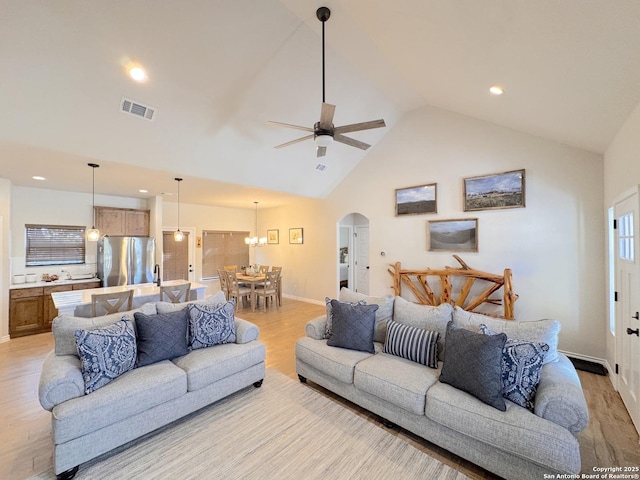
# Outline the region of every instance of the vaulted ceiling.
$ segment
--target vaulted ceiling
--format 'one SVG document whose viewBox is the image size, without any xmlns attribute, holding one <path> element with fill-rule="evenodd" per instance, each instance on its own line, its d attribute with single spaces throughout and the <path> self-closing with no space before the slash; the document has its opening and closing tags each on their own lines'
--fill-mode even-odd
<svg viewBox="0 0 640 480">
<path fill-rule="evenodd" d="M 311 127 L 319 119 L 321 103 L 321 24 L 314 13 L 319 6 L 328 6 L 333 13 L 326 25 L 327 102 L 337 105 L 334 122 L 336 126 L 384 117 L 388 127 L 348 135 L 376 146 L 407 111 L 431 105 L 602 154 L 640 98 L 640 3 L 635 0 L 539 0 L 529 2 L 508 0 L 332 0 L 320 3 L 303 0 L 135 0 L 0 0 L 0 175 L 17 185 L 77 191 L 91 191 L 91 161 L 102 165 L 96 173 L 96 192 L 132 197 L 175 192 L 174 176 L 182 176 L 181 201 L 252 208 L 254 199 L 267 206 L 285 203 L 299 196 L 325 197 L 368 153 L 334 142 L 325 157 L 317 158 L 312 140 L 275 150 L 274 146 L 302 136 L 305 132 L 266 125 L 267 119 Z M 122 113 L 119 105 L 124 97 L 156 109 L 153 121 Z M 146 69 L 148 80 L 136 84 L 127 74 L 127 67 L 135 62 Z M 489 94 L 488 88 L 496 83 L 506 90 L 500 98 Z M 46 176 L 46 181 L 34 181 L 32 175 Z M 317 172 L 319 162 L 327 168 Z"/>
</svg>

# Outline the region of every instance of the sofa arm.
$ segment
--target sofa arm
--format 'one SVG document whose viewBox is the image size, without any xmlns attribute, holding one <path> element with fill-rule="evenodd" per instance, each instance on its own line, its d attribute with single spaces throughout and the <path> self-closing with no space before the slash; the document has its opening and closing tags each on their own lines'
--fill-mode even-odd
<svg viewBox="0 0 640 480">
<path fill-rule="evenodd" d="M 254 324 L 241 318 L 235 317 L 236 340 L 236 344 L 244 344 L 258 339 L 259 335 L 259 328 Z"/>
<path fill-rule="evenodd" d="M 566 428 L 575 434 L 587 427 L 589 416 L 587 405 L 578 375 L 571 361 L 564 354 L 559 354 L 558 359 L 543 366 L 540 379 L 535 398 L 535 414 Z"/>
<path fill-rule="evenodd" d="M 57 405 L 73 398 L 84 396 L 84 381 L 82 376 L 80 359 L 74 355 L 57 355 L 52 350 L 45 359 L 40 377 L 39 388 L 39 401 L 43 408 L 50 411 Z"/>
<path fill-rule="evenodd" d="M 324 339 L 326 324 L 326 315 L 322 315 L 310 321 L 306 324 L 305 329 L 306 336 L 318 340 Z"/>
</svg>

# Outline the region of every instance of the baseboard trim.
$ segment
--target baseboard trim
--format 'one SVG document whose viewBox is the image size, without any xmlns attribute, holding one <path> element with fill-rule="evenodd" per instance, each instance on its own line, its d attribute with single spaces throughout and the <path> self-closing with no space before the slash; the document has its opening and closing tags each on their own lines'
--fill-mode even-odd
<svg viewBox="0 0 640 480">
<path fill-rule="evenodd" d="M 325 302 L 312 299 L 304 298 L 305 297 L 300 297 L 288 294 L 283 294 L 283 297 L 286 298 L 307 303 L 315 304 L 316 305 L 325 306 Z"/>
<path fill-rule="evenodd" d="M 576 368 L 598 374 L 603 375 L 607 375 L 612 371 L 606 360 L 595 357 L 565 351 L 559 350 L 560 351 L 572 360 L 577 360 L 573 362 Z M 579 364 L 583 364 L 581 368 L 579 368 Z"/>
<path fill-rule="evenodd" d="M 10 341 L 10 337 L 11 336 L 8 335 L 0 337 L 0 343 L 4 343 Z"/>
</svg>

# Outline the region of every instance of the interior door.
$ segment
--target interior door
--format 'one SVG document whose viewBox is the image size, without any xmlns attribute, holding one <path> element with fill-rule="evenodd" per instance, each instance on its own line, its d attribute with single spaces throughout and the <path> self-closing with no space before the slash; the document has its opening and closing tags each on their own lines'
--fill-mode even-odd
<svg viewBox="0 0 640 480">
<path fill-rule="evenodd" d="M 616 362 L 618 366 L 618 390 L 627 408 L 637 430 L 640 431 L 640 313 L 640 263 L 638 259 L 639 217 L 639 204 L 638 189 L 636 188 L 616 202 L 614 209 L 616 224 L 616 290 L 618 297 L 616 305 Z"/>
<path fill-rule="evenodd" d="M 189 260 L 189 246 L 191 239 L 188 231 L 183 231 L 184 237 L 180 243 L 174 240 L 174 231 L 163 231 L 163 255 L 162 280 L 186 280 L 193 281 L 190 277 L 190 273 L 192 269 Z"/>
<path fill-rule="evenodd" d="M 355 275 L 356 291 L 368 295 L 369 293 L 369 226 L 355 226 L 355 244 L 356 256 Z"/>
</svg>

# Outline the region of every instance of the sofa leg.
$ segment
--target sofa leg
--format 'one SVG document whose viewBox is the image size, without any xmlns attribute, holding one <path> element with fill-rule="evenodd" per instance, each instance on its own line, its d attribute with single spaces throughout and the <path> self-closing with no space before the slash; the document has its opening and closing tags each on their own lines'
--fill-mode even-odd
<svg viewBox="0 0 640 480">
<path fill-rule="evenodd" d="M 262 386 L 263 380 L 264 379 L 262 379 L 258 381 L 253 383 L 253 386 L 256 388 L 258 388 Z"/>
<path fill-rule="evenodd" d="M 74 478 L 77 473 L 79 469 L 79 465 L 74 467 L 61 473 L 56 475 L 56 479 L 59 480 L 70 480 Z"/>
<path fill-rule="evenodd" d="M 298 375 L 299 380 L 301 383 L 305 383 L 307 382 L 307 378 L 299 374 Z"/>
<path fill-rule="evenodd" d="M 381 418 L 381 421 L 384 426 L 385 427 L 389 429 L 393 429 L 397 427 L 397 425 L 390 421 L 384 418 Z"/>
</svg>

